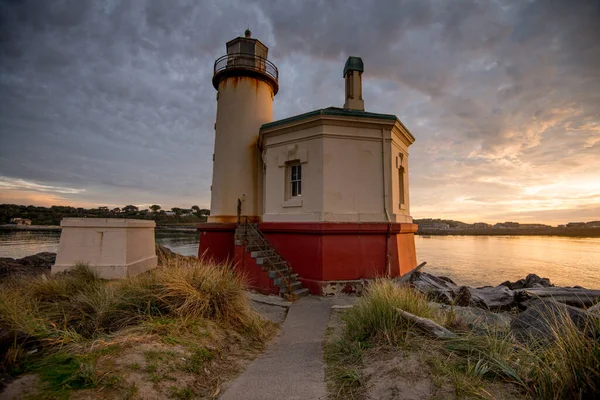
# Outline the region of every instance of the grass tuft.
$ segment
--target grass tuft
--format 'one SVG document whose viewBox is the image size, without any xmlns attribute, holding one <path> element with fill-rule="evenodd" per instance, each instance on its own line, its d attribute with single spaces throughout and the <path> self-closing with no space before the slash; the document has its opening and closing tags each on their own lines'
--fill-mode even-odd
<svg viewBox="0 0 600 400">
<path fill-rule="evenodd" d="M 166 257 L 162 266 L 134 277 L 115 281 L 103 280 L 84 264 L 78 264 L 71 270 L 51 277 L 21 278 L 10 279 L 0 284 L 0 327 L 14 336 L 15 345 L 1 356 L 5 369 L 18 374 L 24 370 L 39 373 L 53 395 L 73 389 L 120 385 L 120 377 L 108 374 L 99 378 L 94 365 L 100 353 L 87 350 L 120 332 L 154 333 L 166 344 L 188 347 L 192 353 L 185 367 L 189 371 L 204 373 L 207 365 L 215 357 L 212 352 L 198 344 L 198 340 L 217 341 L 212 332 L 227 331 L 261 345 L 273 332 L 273 325 L 261 319 L 252 308 L 245 292 L 246 284 L 230 267 L 191 258 L 177 257 Z M 147 361 L 146 371 L 155 368 L 156 381 L 171 378 L 158 367 L 157 354 L 146 354 Z M 29 357 L 25 349 L 38 348 L 37 353 Z"/>
<path fill-rule="evenodd" d="M 345 326 L 338 340 L 327 343 L 325 347 L 325 356 L 331 381 L 335 384 L 333 392 L 337 398 L 363 397 L 368 384 L 361 375 L 364 357 L 371 356 L 382 346 L 390 346 L 420 355 L 430 369 L 432 380 L 442 385 L 444 381 L 452 383 L 457 397 L 472 397 L 493 398 L 494 385 L 502 384 L 510 399 L 518 396 L 552 400 L 596 398 L 600 392 L 600 316 L 589 315 L 585 324 L 578 320 L 576 324 L 569 315 L 566 307 L 553 306 L 552 311 L 541 315 L 549 337 L 528 338 L 520 341 L 510 332 L 489 330 L 481 334 L 484 330 L 479 329 L 476 334 L 467 330 L 467 326 L 461 321 L 452 308 L 444 313 L 433 310 L 424 296 L 409 287 L 398 287 L 392 281 L 378 280 L 372 284 L 353 308 L 345 312 L 343 319 Z M 458 338 L 442 342 L 424 337 L 409 323 L 401 319 L 395 311 L 398 307 L 418 316 L 431 319 L 459 333 Z"/>
<path fill-rule="evenodd" d="M 347 327 L 347 331 L 352 340 L 364 341 L 370 339 L 382 340 L 387 344 L 395 344 L 405 340 L 412 323 L 408 322 L 399 316 L 398 308 L 418 316 L 435 320 L 439 318 L 435 311 L 430 305 L 426 297 L 420 293 L 408 287 L 395 285 L 391 280 L 379 279 L 369 285 L 365 294 L 352 309 L 348 311 L 344 317 Z"/>
</svg>

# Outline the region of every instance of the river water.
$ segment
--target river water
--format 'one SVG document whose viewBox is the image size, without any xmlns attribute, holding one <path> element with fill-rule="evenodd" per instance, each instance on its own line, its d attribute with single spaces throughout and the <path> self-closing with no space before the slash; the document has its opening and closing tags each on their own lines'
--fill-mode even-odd
<svg viewBox="0 0 600 400">
<path fill-rule="evenodd" d="M 535 273 L 543 277 L 548 277 L 554 284 L 568 286 L 578 285 L 593 289 L 600 289 L 600 238 L 582 238 L 531 236 L 434 236 L 427 238 L 415 236 L 418 262 L 428 262 L 423 271 L 450 277 L 458 284 L 478 286 L 485 285 L 496 285 L 505 280 L 513 281 L 524 277 L 529 273 Z M 0 232 L 0 257 L 18 258 L 44 251 L 57 252 L 60 232 L 44 232 L 24 231 L 22 232 Z M 182 255 L 196 255 L 198 247 L 198 236 L 191 234 L 157 232 L 157 242 Z"/>
</svg>

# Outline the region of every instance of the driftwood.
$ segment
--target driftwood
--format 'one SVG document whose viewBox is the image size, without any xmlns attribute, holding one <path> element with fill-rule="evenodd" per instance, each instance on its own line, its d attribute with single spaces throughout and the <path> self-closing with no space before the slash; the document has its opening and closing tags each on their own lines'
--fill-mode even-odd
<svg viewBox="0 0 600 400">
<path fill-rule="evenodd" d="M 427 295 L 431 300 L 439 303 L 470 307 L 476 307 L 494 311 L 506 311 L 516 307 L 522 309 L 527 308 L 525 304 L 529 300 L 538 298 L 543 299 L 551 299 L 557 302 L 581 308 L 586 308 L 600 302 L 600 290 L 590 290 L 578 287 L 554 287 L 547 278 L 541 278 L 534 274 L 530 274 L 525 278 L 512 283 L 507 281 L 495 287 L 489 286 L 476 288 L 456 285 L 451 279 L 421 272 L 424 263 L 395 281 L 401 285 L 408 285 Z"/>
<path fill-rule="evenodd" d="M 489 309 L 495 311 L 505 311 L 514 307 L 516 303 L 515 296 L 515 292 L 504 286 L 473 288 L 471 287 L 463 286 L 459 288 L 453 303 L 459 306 L 474 307 Z"/>
<path fill-rule="evenodd" d="M 414 274 L 419 273 L 422 268 L 428 263 L 425 262 L 420 263 L 417 267 L 405 274 L 403 276 L 396 280 L 397 283 L 401 285 L 410 283 L 412 278 Z"/>
<path fill-rule="evenodd" d="M 431 320 L 426 318 L 419 317 L 411 313 L 405 311 L 401 309 L 397 308 L 399 315 L 406 320 L 414 323 L 418 328 L 435 337 L 439 339 L 451 339 L 456 337 L 456 334 L 443 327 Z"/>
<path fill-rule="evenodd" d="M 560 334 L 560 327 L 565 325 L 569 319 L 581 332 L 592 333 L 589 329 L 594 326 L 591 314 L 585 310 L 554 301 L 550 299 L 535 299 L 527 302 L 527 309 L 514 316 L 511 322 L 511 330 L 517 339 L 522 342 L 550 342 L 555 340 L 557 334 Z"/>
<path fill-rule="evenodd" d="M 592 306 L 600 301 L 600 290 L 590 290 L 582 288 L 545 287 L 538 287 L 534 288 L 531 288 L 516 290 L 516 295 L 519 299 L 519 303 L 531 298 L 551 299 L 557 302 L 580 308 Z"/>
</svg>

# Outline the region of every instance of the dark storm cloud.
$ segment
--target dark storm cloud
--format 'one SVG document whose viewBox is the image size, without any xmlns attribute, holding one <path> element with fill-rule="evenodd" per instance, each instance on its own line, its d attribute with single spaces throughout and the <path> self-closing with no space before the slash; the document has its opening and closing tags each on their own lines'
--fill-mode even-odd
<svg viewBox="0 0 600 400">
<path fill-rule="evenodd" d="M 209 203 L 215 98 L 210 79 L 213 61 L 224 52 L 224 43 L 250 26 L 254 35 L 270 46 L 270 57 L 280 68 L 280 92 L 274 101 L 276 118 L 343 103 L 342 65 L 348 55 L 359 55 L 365 60 L 364 93 L 367 110 L 397 114 L 418 139 L 411 151 L 411 180 L 413 216 L 427 216 L 438 211 L 465 216 L 467 212 L 494 217 L 517 207 L 506 199 L 538 206 L 531 193 L 549 196 L 556 182 L 570 182 L 561 201 L 574 209 L 582 206 L 577 190 L 589 195 L 600 192 L 600 187 L 585 184 L 598 177 L 600 145 L 600 2 L 592 0 L 552 1 L 357 1 L 123 1 L 13 1 L 0 3 L 0 94 L 4 103 L 0 110 L 0 175 L 7 181 L 20 179 L 37 184 L 80 191 L 75 199 L 116 204 L 126 202 Z M 560 208 L 558 203 L 541 206 Z"/>
</svg>

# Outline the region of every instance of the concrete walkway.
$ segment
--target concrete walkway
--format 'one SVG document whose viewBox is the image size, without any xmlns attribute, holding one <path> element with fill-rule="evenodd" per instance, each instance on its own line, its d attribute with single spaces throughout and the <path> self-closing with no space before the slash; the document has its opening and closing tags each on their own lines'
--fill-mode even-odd
<svg viewBox="0 0 600 400">
<path fill-rule="evenodd" d="M 352 300 L 341 298 L 326 298 L 309 296 L 302 298 L 291 305 L 280 335 L 270 345 L 262 356 L 249 365 L 245 372 L 235 380 L 220 398 L 222 400 L 263 400 L 326 399 L 326 389 L 322 351 L 322 342 L 330 314 L 331 306 L 335 304 L 346 304 Z"/>
</svg>

